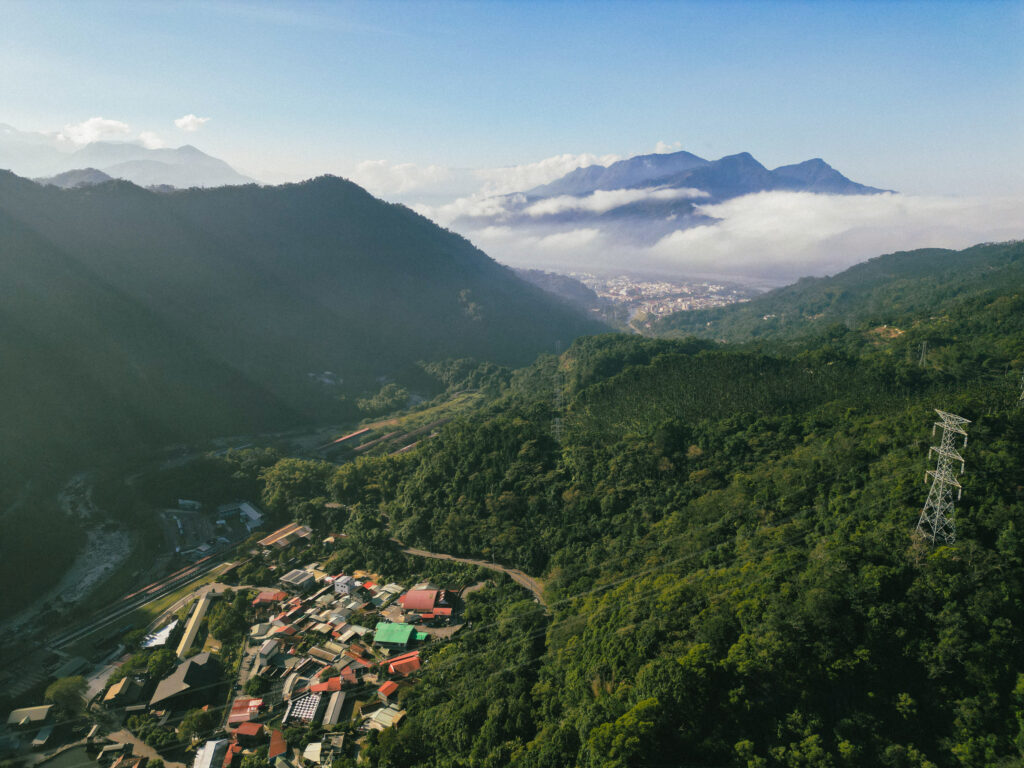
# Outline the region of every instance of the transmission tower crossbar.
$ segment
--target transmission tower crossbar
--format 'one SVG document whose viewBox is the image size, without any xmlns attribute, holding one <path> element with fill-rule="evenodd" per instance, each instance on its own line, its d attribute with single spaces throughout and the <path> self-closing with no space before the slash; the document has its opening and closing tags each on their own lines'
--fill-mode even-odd
<svg viewBox="0 0 1024 768">
<path fill-rule="evenodd" d="M 934 543 L 938 538 L 951 545 L 955 540 L 955 534 L 953 489 L 957 490 L 957 500 L 961 499 L 962 487 L 955 477 L 954 468 L 956 463 L 960 463 L 960 474 L 964 472 L 965 463 L 963 458 L 953 445 L 956 436 L 963 436 L 963 446 L 967 445 L 967 434 L 964 426 L 971 421 L 960 416 L 936 409 L 941 421 L 936 421 L 932 429 L 942 428 L 942 436 L 940 446 L 931 446 L 928 455 L 937 454 L 936 469 L 925 472 L 925 483 L 931 476 L 932 484 L 917 525 L 917 531 Z"/>
</svg>

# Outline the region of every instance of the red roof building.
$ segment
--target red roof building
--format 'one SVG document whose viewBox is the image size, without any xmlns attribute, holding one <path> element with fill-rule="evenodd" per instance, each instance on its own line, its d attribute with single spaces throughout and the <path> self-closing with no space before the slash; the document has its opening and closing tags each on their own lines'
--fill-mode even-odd
<svg viewBox="0 0 1024 768">
<path fill-rule="evenodd" d="M 236 742 L 230 744 L 225 752 L 221 768 L 230 768 L 237 763 L 243 749 L 242 745 Z"/>
<path fill-rule="evenodd" d="M 314 693 L 333 693 L 341 690 L 342 684 L 342 680 L 340 676 L 332 677 L 325 681 L 314 684 L 310 686 L 310 691 Z"/>
<path fill-rule="evenodd" d="M 251 720 L 258 715 L 263 705 L 263 700 L 258 698 L 246 697 L 239 697 L 233 701 L 228 718 L 228 724 L 239 724 Z"/>
<path fill-rule="evenodd" d="M 247 721 L 238 725 L 235 732 L 238 736 L 252 738 L 262 736 L 264 727 L 261 723 Z"/>
<path fill-rule="evenodd" d="M 275 604 L 280 602 L 288 597 L 286 592 L 278 590 L 279 591 L 266 591 L 260 592 L 252 602 L 252 605 L 257 607 Z"/>
<path fill-rule="evenodd" d="M 377 692 L 380 699 L 385 702 L 389 702 L 398 689 L 398 684 L 393 681 L 387 681 L 379 687 Z"/>
<path fill-rule="evenodd" d="M 421 589 L 417 590 L 410 590 L 399 597 L 399 602 L 405 611 L 432 612 L 436 603 L 438 598 L 439 590 L 428 590 Z"/>
<path fill-rule="evenodd" d="M 272 760 L 276 757 L 286 755 L 288 750 L 288 746 L 281 731 L 274 728 L 271 732 L 270 742 L 268 750 L 268 760 Z"/>
<path fill-rule="evenodd" d="M 417 657 L 408 658 L 397 661 L 390 662 L 388 666 L 388 670 L 390 674 L 399 674 L 407 676 L 421 668 L 421 660 Z"/>
</svg>

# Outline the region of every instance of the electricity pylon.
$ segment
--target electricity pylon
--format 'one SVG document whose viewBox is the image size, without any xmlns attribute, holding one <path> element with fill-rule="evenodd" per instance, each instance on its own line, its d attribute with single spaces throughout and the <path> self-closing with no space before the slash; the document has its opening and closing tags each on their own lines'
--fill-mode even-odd
<svg viewBox="0 0 1024 768">
<path fill-rule="evenodd" d="M 963 435 L 965 447 L 967 443 L 967 434 L 964 427 L 970 420 L 936 409 L 941 421 L 934 424 L 933 435 L 937 426 L 943 429 L 940 446 L 934 446 L 929 449 L 929 457 L 933 451 L 938 454 L 937 469 L 926 471 L 925 482 L 932 476 L 932 485 L 918 522 L 917 531 L 934 543 L 937 538 L 941 538 L 948 544 L 952 544 L 955 540 L 953 489 L 957 490 L 957 500 L 961 498 L 962 489 L 953 472 L 953 464 L 958 461 L 961 465 L 960 474 L 964 472 L 964 459 L 953 446 L 956 435 Z"/>
<path fill-rule="evenodd" d="M 923 368 L 926 367 L 927 361 L 927 341 L 923 341 L 921 345 L 921 352 L 919 360 L 919 367 Z"/>
<path fill-rule="evenodd" d="M 1022 374 L 1021 381 L 1021 392 L 1017 402 L 1017 407 L 1021 407 L 1024 406 L 1024 374 Z"/>
</svg>

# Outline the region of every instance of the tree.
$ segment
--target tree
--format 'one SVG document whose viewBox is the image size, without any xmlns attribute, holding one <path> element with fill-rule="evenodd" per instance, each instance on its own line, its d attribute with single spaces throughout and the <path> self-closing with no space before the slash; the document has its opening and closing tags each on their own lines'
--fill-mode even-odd
<svg viewBox="0 0 1024 768">
<path fill-rule="evenodd" d="M 193 709 L 188 711 L 182 720 L 178 728 L 179 733 L 186 739 L 190 740 L 211 730 L 216 723 L 213 713 L 209 711 L 200 709 Z"/>
<path fill-rule="evenodd" d="M 166 648 L 155 651 L 150 657 L 147 664 L 147 670 L 152 680 L 157 681 L 161 680 L 171 673 L 177 664 L 178 660 L 175 652 Z"/>
<path fill-rule="evenodd" d="M 268 691 L 270 687 L 270 681 L 266 678 L 258 674 L 249 678 L 246 682 L 244 688 L 244 694 L 251 696 L 258 696 Z"/>
<path fill-rule="evenodd" d="M 84 707 L 84 696 L 88 687 L 83 676 L 74 676 L 59 679 L 49 685 L 45 692 L 44 699 L 54 704 L 62 711 L 69 714 L 75 714 L 81 712 Z"/>
</svg>

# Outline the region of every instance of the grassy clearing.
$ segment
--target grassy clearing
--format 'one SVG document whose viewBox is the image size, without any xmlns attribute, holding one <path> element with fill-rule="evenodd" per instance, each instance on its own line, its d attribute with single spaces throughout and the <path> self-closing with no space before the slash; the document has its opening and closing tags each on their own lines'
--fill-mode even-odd
<svg viewBox="0 0 1024 768">
<path fill-rule="evenodd" d="M 199 579 L 175 591 L 154 600 L 140 607 L 133 612 L 126 621 L 130 620 L 135 626 L 146 626 L 177 602 L 203 586 L 215 582 L 219 577 L 233 563 L 222 563 Z"/>
</svg>

